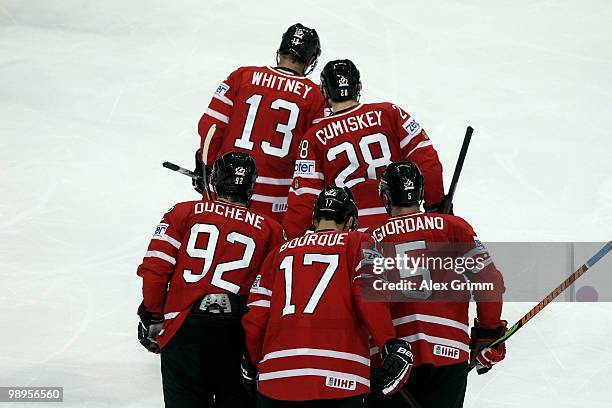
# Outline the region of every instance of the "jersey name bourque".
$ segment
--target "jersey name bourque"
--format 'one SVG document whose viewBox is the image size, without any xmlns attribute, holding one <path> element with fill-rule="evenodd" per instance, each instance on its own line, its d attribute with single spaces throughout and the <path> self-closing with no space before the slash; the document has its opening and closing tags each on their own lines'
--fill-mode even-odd
<svg viewBox="0 0 612 408">
<path fill-rule="evenodd" d="M 285 92 L 291 92 L 302 97 L 305 100 L 313 87 L 309 86 L 298 80 L 275 75 L 276 74 L 254 71 L 252 77 L 252 85 L 261 86 Z"/>
<path fill-rule="evenodd" d="M 321 246 L 341 246 L 345 245 L 345 241 L 344 241 L 346 234 L 336 234 L 332 233 L 328 234 L 308 233 L 299 238 L 295 238 L 283 244 L 280 248 L 279 252 L 282 252 L 287 249 L 291 249 L 302 246 L 314 246 L 312 245 Z"/>
<path fill-rule="evenodd" d="M 365 113 L 344 118 L 339 118 L 335 120 L 331 120 L 327 125 L 315 132 L 315 135 L 320 142 L 325 146 L 328 140 L 346 133 L 368 128 L 382 125 L 382 111 L 376 110 L 378 111 L 370 111 Z"/>
</svg>

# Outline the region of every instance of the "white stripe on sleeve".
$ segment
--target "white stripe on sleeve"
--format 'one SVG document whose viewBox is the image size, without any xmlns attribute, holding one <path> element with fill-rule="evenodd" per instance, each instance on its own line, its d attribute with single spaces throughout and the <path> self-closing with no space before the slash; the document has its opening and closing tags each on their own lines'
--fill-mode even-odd
<svg viewBox="0 0 612 408">
<path fill-rule="evenodd" d="M 229 117 L 217 111 L 210 108 L 208 108 L 205 113 L 206 114 L 221 121 L 222 122 L 227 123 L 225 124 L 229 123 Z"/>
<path fill-rule="evenodd" d="M 217 99 L 226 104 L 230 106 L 233 106 L 233 102 L 228 98 L 226 96 L 217 94 L 218 93 L 214 93 L 213 96 L 213 98 Z"/>
<path fill-rule="evenodd" d="M 432 144 L 431 140 L 426 140 L 416 144 L 418 145 L 405 156 L 408 157 L 415 151 L 420 148 L 421 148 L 432 145 Z"/>
<path fill-rule="evenodd" d="M 177 249 L 179 249 L 181 244 L 179 241 L 171 237 L 166 234 L 165 234 L 161 236 L 153 236 L 153 238 L 151 239 L 165 241 L 169 243 Z"/>
<path fill-rule="evenodd" d="M 309 194 L 317 195 L 323 190 L 307 187 L 300 187 L 302 188 L 295 189 L 291 188 L 290 191 L 296 195 Z"/>
<path fill-rule="evenodd" d="M 270 301 L 266 300 L 257 300 L 246 305 L 250 307 L 252 306 L 256 306 L 269 308 L 270 306 Z"/>
<path fill-rule="evenodd" d="M 159 251 L 147 251 L 145 254 L 145 258 L 148 257 L 153 257 L 161 259 L 166 261 L 174 265 L 176 264 L 176 259 L 170 256 L 163 252 Z"/>
</svg>

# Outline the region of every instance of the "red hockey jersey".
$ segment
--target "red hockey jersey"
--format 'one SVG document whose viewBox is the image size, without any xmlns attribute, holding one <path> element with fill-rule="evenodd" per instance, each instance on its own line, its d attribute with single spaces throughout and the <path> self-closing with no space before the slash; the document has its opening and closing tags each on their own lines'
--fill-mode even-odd
<svg viewBox="0 0 612 408">
<path fill-rule="evenodd" d="M 425 206 L 438 204 L 443 197 L 442 167 L 431 141 L 418 122 L 400 108 L 390 103 L 359 104 L 361 105 L 315 121 L 315 125 L 309 130 L 300 144 L 292 188 L 289 193 L 289 207 L 282 224 L 290 238 L 301 235 L 310 225 L 315 198 L 325 185 L 347 186 L 352 190 L 359 210 L 359 228 L 377 225 L 386 219 L 387 215 L 378 194 L 378 180 L 385 167 L 392 162 L 408 159 L 418 165 L 425 179 Z"/>
<path fill-rule="evenodd" d="M 230 151 L 241 151 L 253 156 L 259 174 L 252 199 L 252 209 L 272 217 L 280 222 L 286 210 L 288 190 L 291 185 L 297 146 L 303 135 L 314 119 L 324 116 L 326 102 L 318 86 L 309 79 L 278 68 L 266 67 L 241 67 L 232 73 L 222 82 L 214 93 L 208 108 L 200 119 L 198 128 L 201 139 L 203 158 L 207 166 L 211 166 L 217 158 Z M 208 138 L 209 129 L 216 124 L 216 131 Z"/>
<path fill-rule="evenodd" d="M 363 248 L 372 244 L 371 240 L 364 232 L 318 231 L 286 242 L 268 256 L 262 268 L 261 278 L 255 281 L 248 300 L 250 310 L 243 318 L 249 354 L 253 362 L 258 364 L 259 378 L 258 388 L 261 393 L 273 399 L 297 401 L 348 397 L 369 392 L 370 373 L 369 334 L 378 346 L 382 347 L 386 341 L 395 337 L 387 305 L 374 302 L 367 303 L 360 300 L 360 281 L 368 278 L 359 272 L 363 269 Z"/>
<path fill-rule="evenodd" d="M 207 294 L 220 293 L 247 294 L 266 255 L 270 250 L 284 241 L 281 227 L 276 221 L 242 207 L 218 201 L 191 201 L 177 204 L 165 213 L 160 223 L 156 228 L 142 263 L 136 273 L 143 278 L 143 290 L 144 304 L 147 310 L 164 315 L 163 330 L 157 339 L 160 347 L 164 346 L 177 331 L 195 302 Z"/>
<path fill-rule="evenodd" d="M 422 364 L 447 365 L 467 361 L 469 357 L 469 311 L 470 291 L 458 285 L 464 282 L 493 284 L 493 290 L 475 290 L 471 293 L 477 303 L 478 318 L 484 327 L 496 327 L 500 320 L 504 287 L 502 275 L 496 268 L 484 245 L 479 241 L 471 226 L 462 218 L 450 215 L 420 212 L 408 215 L 392 217 L 382 225 L 371 230 L 372 237 L 378 242 L 385 256 L 409 255 L 414 259 L 428 257 L 429 261 L 415 273 L 410 274 L 409 278 L 419 284 L 418 289 L 423 281 L 439 283 L 439 289 L 428 287 L 411 292 L 404 301 L 391 303 L 390 308 L 397 335 L 411 343 L 415 367 Z M 449 260 L 455 269 L 451 271 L 445 270 L 442 261 L 448 264 Z"/>
</svg>

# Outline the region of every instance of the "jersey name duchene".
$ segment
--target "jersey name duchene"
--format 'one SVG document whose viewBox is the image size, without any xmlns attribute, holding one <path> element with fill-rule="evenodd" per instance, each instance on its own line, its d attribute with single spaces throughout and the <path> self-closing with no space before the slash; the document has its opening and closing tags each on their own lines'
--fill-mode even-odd
<svg viewBox="0 0 612 408">
<path fill-rule="evenodd" d="M 247 223 L 261 230 L 264 218 L 260 215 L 252 212 L 240 207 L 212 201 L 196 202 L 194 209 L 194 214 L 211 213 Z"/>
</svg>

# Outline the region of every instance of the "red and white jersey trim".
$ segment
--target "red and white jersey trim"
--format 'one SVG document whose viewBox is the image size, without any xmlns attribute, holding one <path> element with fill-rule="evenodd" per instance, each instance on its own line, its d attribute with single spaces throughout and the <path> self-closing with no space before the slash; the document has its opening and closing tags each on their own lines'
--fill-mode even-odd
<svg viewBox="0 0 612 408">
<path fill-rule="evenodd" d="M 258 300 L 247 304 L 248 307 L 256 306 L 269 308 L 270 306 L 270 301 L 268 300 Z"/>
<path fill-rule="evenodd" d="M 181 313 L 179 312 L 171 312 L 169 313 L 165 313 L 164 315 L 164 319 L 166 320 L 170 320 L 175 318 Z"/>
<path fill-rule="evenodd" d="M 270 203 L 275 204 L 287 204 L 288 199 L 285 197 L 270 196 L 258 194 L 255 194 L 250 198 L 254 201 Z"/>
<path fill-rule="evenodd" d="M 383 207 L 374 207 L 370 208 L 358 209 L 358 216 L 364 216 L 381 214 L 385 214 L 387 213 L 385 208 Z"/>
<path fill-rule="evenodd" d="M 417 144 L 415 148 L 410 151 L 406 156 L 407 157 L 409 157 L 412 153 L 418 149 L 429 146 L 433 145 L 432 144 L 431 140 L 426 140 Z"/>
<path fill-rule="evenodd" d="M 313 120 L 312 124 L 316 124 L 321 122 L 327 119 L 337 119 L 337 118 L 354 112 L 359 109 L 363 106 L 362 104 L 358 104 L 357 106 L 346 111 L 337 114 L 333 114 L 329 116 L 324 117 Z"/>
<path fill-rule="evenodd" d="M 144 256 L 145 258 L 149 257 L 153 257 L 161 259 L 168 262 L 173 265 L 177 264 L 176 263 L 176 259 L 175 258 L 170 256 L 163 252 L 159 251 L 147 251 Z"/>
<path fill-rule="evenodd" d="M 226 96 L 215 93 L 213 94 L 213 98 L 214 98 L 230 106 L 233 106 L 233 102 L 228 98 Z"/>
<path fill-rule="evenodd" d="M 299 79 L 304 79 L 307 77 L 297 75 L 288 71 L 283 71 L 285 70 L 275 68 L 270 66 L 265 67 L 267 68 L 276 74 L 282 75 L 288 77 Z"/>
<path fill-rule="evenodd" d="M 293 179 L 287 178 L 280 178 L 266 177 L 258 176 L 256 180 L 257 183 L 265 184 L 278 185 L 291 185 L 293 181 Z"/>
<path fill-rule="evenodd" d="M 261 361 L 262 362 L 273 359 L 279 358 L 301 356 L 308 356 L 327 357 L 347 360 L 357 362 L 365 365 L 369 368 L 370 364 L 370 359 L 357 354 L 326 349 L 304 348 L 297 348 L 293 349 L 288 349 L 271 352 L 265 355 Z"/>
<path fill-rule="evenodd" d="M 424 333 L 420 332 L 409 336 L 402 337 L 402 339 L 411 342 L 422 340 L 432 344 L 443 345 L 456 348 L 469 353 L 469 346 L 463 342 L 452 340 L 445 338 L 428 335 Z"/>
<path fill-rule="evenodd" d="M 308 187 L 300 187 L 302 188 L 293 189 L 295 188 L 290 188 L 290 192 L 294 193 L 295 195 L 310 194 L 317 195 L 317 197 L 322 190 Z"/>
<path fill-rule="evenodd" d="M 353 374 L 336 371 L 311 368 L 305 368 L 301 369 L 296 369 L 276 371 L 265 373 L 260 373 L 258 379 L 261 381 L 292 377 L 314 376 L 327 377 L 339 377 L 357 382 L 369 387 L 370 383 L 369 379 Z"/>
<path fill-rule="evenodd" d="M 219 120 L 224 123 L 229 123 L 229 117 L 213 109 L 209 108 L 204 113 L 214 118 Z"/>
<path fill-rule="evenodd" d="M 417 321 L 438 324 L 459 329 L 469 334 L 469 326 L 461 322 L 455 320 L 432 315 L 420 314 L 412 314 L 410 315 L 404 316 L 393 320 L 393 325 L 396 326 Z"/>
<path fill-rule="evenodd" d="M 152 240 L 159 240 L 164 241 L 169 243 L 177 249 L 179 249 L 181 245 L 181 243 L 177 240 L 173 238 L 166 234 L 162 236 L 153 236 Z"/>
</svg>

